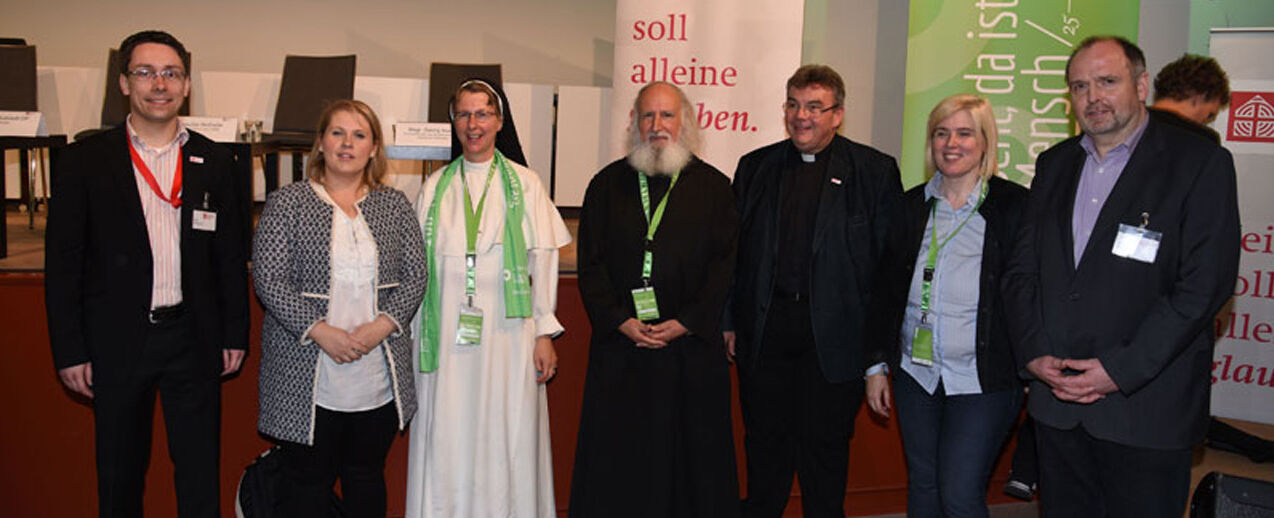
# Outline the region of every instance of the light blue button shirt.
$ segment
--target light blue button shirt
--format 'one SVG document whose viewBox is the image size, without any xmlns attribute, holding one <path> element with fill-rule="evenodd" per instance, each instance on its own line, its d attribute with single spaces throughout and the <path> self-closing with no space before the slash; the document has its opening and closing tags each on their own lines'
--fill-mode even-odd
<svg viewBox="0 0 1274 518">
<path fill-rule="evenodd" d="M 1072 215 L 1073 263 L 1078 266 L 1092 233 L 1101 210 L 1136 148 L 1149 123 L 1148 115 L 1128 138 L 1107 152 L 1104 157 L 1099 157 L 1093 138 L 1086 134 L 1080 139 L 1080 145 L 1086 156 L 1082 169 L 1076 192 Z"/>
<path fill-rule="evenodd" d="M 947 395 L 978 394 L 982 392 L 977 372 L 976 335 L 983 244 L 986 230 L 985 218 L 973 211 L 982 188 L 980 180 L 962 206 L 954 210 L 939 194 L 943 176 L 936 174 L 925 187 L 925 200 L 933 200 L 935 211 L 926 225 L 917 257 L 900 336 L 902 355 L 900 367 L 913 377 L 928 393 L 933 394 L 941 380 Z M 933 232 L 937 231 L 937 240 L 940 244 L 967 216 L 970 220 L 937 254 L 931 293 L 928 320 L 934 329 L 933 346 L 933 365 L 925 367 L 911 362 L 911 340 L 921 320 L 920 301 L 924 270 Z"/>
</svg>

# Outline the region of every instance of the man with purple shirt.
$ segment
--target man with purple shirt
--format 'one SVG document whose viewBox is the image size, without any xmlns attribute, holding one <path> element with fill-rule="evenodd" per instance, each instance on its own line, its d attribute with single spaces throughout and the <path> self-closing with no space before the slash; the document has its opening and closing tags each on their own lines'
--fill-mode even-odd
<svg viewBox="0 0 1274 518">
<path fill-rule="evenodd" d="M 1202 439 L 1207 424 L 1213 339 L 1210 322 L 1232 291 L 1237 268 L 1239 232 L 1235 175 L 1231 155 L 1219 146 L 1150 117 L 1144 105 L 1150 83 L 1141 49 L 1121 38 L 1105 36 L 1085 39 L 1071 56 L 1065 76 L 1082 135 L 1064 141 L 1040 155 L 1017 250 L 1006 275 L 1005 286 L 1016 359 L 1032 387 L 1028 408 L 1037 424 L 1042 512 L 1047 516 L 1180 516 L 1188 494 L 1191 447 Z"/>
</svg>

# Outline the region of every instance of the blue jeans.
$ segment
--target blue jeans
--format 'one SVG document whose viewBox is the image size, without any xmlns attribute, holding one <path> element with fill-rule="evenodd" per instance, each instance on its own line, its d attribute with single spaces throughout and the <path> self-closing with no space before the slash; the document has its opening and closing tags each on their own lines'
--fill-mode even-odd
<svg viewBox="0 0 1274 518">
<path fill-rule="evenodd" d="M 988 517 L 986 500 L 987 486 L 995 460 L 1021 407 L 1022 391 L 1019 387 L 990 393 L 947 396 L 941 382 L 931 396 L 908 374 L 900 368 L 894 376 L 894 392 L 898 418 L 908 470 L 908 517 Z"/>
</svg>

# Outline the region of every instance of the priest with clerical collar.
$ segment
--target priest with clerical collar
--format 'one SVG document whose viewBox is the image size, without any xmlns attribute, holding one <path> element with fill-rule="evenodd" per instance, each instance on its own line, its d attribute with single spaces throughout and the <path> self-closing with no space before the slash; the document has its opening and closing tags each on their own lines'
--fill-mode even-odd
<svg viewBox="0 0 1274 518">
<path fill-rule="evenodd" d="M 740 160 L 733 182 L 741 220 L 735 281 L 726 318 L 726 346 L 732 355 L 737 354 L 744 425 L 747 431 L 748 495 L 743 507 L 744 516 L 778 517 L 784 512 L 794 478 L 799 479 L 803 516 L 843 516 L 850 436 L 864 388 L 866 312 L 887 227 L 900 203 L 902 189 L 896 160 L 872 148 L 837 135 L 845 115 L 845 85 L 839 74 L 823 64 L 801 66 L 788 80 L 782 111 L 788 138 L 750 152 Z"/>
</svg>

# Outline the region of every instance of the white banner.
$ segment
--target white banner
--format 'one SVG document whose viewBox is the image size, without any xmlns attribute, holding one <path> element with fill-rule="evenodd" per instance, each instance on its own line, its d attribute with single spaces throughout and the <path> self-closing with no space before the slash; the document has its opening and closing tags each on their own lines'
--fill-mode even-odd
<svg viewBox="0 0 1274 518">
<path fill-rule="evenodd" d="M 1232 94 L 1230 106 L 1219 114 L 1213 126 L 1223 136 L 1223 145 L 1233 153 L 1237 175 L 1242 230 L 1240 267 L 1232 304 L 1217 319 L 1218 340 L 1212 370 L 1212 413 L 1217 416 L 1269 423 L 1274 423 L 1274 205 L 1269 202 L 1274 189 L 1274 90 L 1274 67 L 1270 66 L 1269 56 L 1274 55 L 1274 29 L 1231 30 L 1212 30 L 1210 50 L 1229 77 Z"/>
<path fill-rule="evenodd" d="M 804 3 L 787 0 L 619 0 L 617 4 L 610 154 L 612 159 L 624 156 L 633 100 L 639 88 L 652 81 L 665 81 L 677 85 L 687 94 L 694 108 L 704 142 L 700 157 L 731 176 L 740 156 L 755 148 L 785 138 L 781 106 L 786 97 L 785 81 L 800 64 Z"/>
</svg>

